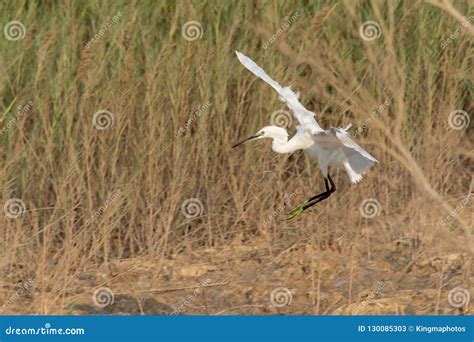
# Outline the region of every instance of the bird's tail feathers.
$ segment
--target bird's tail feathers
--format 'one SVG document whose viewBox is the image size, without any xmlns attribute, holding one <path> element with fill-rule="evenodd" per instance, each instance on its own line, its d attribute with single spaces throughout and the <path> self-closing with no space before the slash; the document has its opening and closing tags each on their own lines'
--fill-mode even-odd
<svg viewBox="0 0 474 342">
<path fill-rule="evenodd" d="M 349 178 L 351 183 L 354 184 L 355 184 L 361 181 L 363 177 L 362 178 L 362 174 L 357 173 L 351 166 L 349 162 L 347 161 L 346 161 L 343 163 Z"/>
</svg>

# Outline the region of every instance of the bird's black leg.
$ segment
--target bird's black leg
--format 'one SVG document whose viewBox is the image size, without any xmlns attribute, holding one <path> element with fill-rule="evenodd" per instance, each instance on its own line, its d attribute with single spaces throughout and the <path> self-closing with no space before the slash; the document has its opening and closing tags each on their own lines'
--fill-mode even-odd
<svg viewBox="0 0 474 342">
<path fill-rule="evenodd" d="M 326 191 L 322 193 L 316 195 L 308 199 L 307 204 L 303 205 L 303 210 L 305 210 L 326 199 L 334 192 L 336 191 L 336 188 L 334 183 L 330 175 L 328 173 L 328 177 L 325 180 Z"/>
<path fill-rule="evenodd" d="M 307 202 L 311 202 L 311 201 L 315 200 L 320 197 L 326 196 L 329 191 L 330 193 L 331 188 L 329 187 L 329 183 L 327 178 L 324 178 L 325 183 L 326 191 L 323 192 L 312 197 L 307 199 Z"/>
<path fill-rule="evenodd" d="M 324 200 L 328 198 L 336 189 L 335 185 L 332 179 L 328 173 L 328 177 L 325 180 L 326 191 L 316 195 L 308 199 L 292 210 L 288 213 L 287 220 L 292 220 L 302 212 L 307 209 Z"/>
</svg>

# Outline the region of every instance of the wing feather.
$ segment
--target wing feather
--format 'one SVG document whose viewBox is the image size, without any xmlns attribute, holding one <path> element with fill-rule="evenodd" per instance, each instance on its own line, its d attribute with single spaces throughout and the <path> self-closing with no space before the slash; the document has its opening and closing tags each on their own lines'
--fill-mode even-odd
<svg viewBox="0 0 474 342">
<path fill-rule="evenodd" d="M 347 158 L 349 163 L 353 170 L 360 174 L 364 173 L 371 168 L 374 164 L 378 162 L 374 157 L 356 143 L 350 138 L 345 130 L 336 128 L 333 128 L 337 139 L 343 144 L 342 149 Z"/>
<path fill-rule="evenodd" d="M 279 83 L 275 81 L 260 67 L 248 57 L 239 52 L 235 51 L 239 60 L 244 66 L 246 68 L 259 78 L 261 79 L 275 89 L 279 95 L 280 100 L 284 102 L 293 113 L 294 116 L 304 130 L 311 133 L 315 133 L 322 130 L 315 120 L 315 113 L 308 110 L 298 101 L 299 95 L 292 90 L 291 87 L 282 87 Z"/>
<path fill-rule="evenodd" d="M 345 147 L 353 150 L 359 153 L 366 158 L 372 161 L 377 163 L 378 161 L 376 159 L 360 146 L 356 143 L 350 138 L 345 130 L 334 128 L 335 134 L 337 138 L 344 146 Z"/>
</svg>

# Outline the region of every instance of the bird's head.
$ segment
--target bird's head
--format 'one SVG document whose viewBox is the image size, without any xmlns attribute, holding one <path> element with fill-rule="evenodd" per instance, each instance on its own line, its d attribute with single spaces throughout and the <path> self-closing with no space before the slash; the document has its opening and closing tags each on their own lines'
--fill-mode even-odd
<svg viewBox="0 0 474 342">
<path fill-rule="evenodd" d="M 241 145 L 246 142 L 253 140 L 256 140 L 266 138 L 272 138 L 276 140 L 281 140 L 285 142 L 288 140 L 288 134 L 286 130 L 284 128 L 276 126 L 266 126 L 259 130 L 256 134 L 249 137 L 237 143 L 232 146 L 234 148 Z"/>
</svg>

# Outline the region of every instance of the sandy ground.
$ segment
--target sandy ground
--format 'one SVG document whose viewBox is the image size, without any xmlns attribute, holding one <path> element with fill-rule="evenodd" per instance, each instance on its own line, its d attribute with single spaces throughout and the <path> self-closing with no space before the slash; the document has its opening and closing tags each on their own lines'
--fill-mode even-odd
<svg viewBox="0 0 474 342">
<path fill-rule="evenodd" d="M 385 244 L 376 243 L 369 245 L 369 249 L 360 250 L 355 247 L 349 247 L 350 255 L 341 255 L 346 238 L 326 236 L 325 241 L 319 240 L 318 250 L 313 244 L 294 241 L 270 250 L 264 246 L 268 245 L 263 238 L 246 241 L 242 238 L 237 239 L 225 247 L 202 250 L 190 253 L 181 253 L 173 258 L 154 260 L 135 259 L 115 260 L 97 267 L 85 270 L 59 295 L 41 294 L 31 285 L 20 291 L 18 287 L 7 292 L 11 295 L 20 292 L 19 296 L 4 310 L 3 314 L 34 313 L 41 307 L 49 314 L 76 314 L 223 315 L 283 315 L 398 314 L 473 314 L 473 305 L 466 302 L 465 293 L 450 293 L 460 281 L 463 267 L 467 261 L 464 254 L 452 254 L 423 259 L 418 252 L 423 242 L 418 237 L 397 239 Z M 441 279 L 445 285 L 440 289 Z"/>
</svg>

